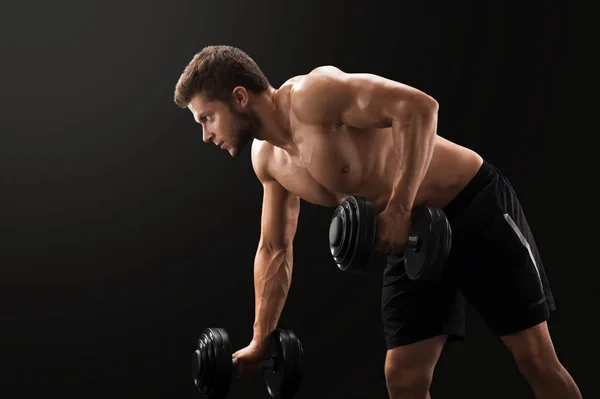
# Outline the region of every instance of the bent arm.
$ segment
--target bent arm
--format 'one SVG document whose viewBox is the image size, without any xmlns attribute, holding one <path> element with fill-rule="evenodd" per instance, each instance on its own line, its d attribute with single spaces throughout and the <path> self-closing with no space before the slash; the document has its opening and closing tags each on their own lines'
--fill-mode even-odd
<svg viewBox="0 0 600 399">
<path fill-rule="evenodd" d="M 255 314 L 255 319 L 253 329 L 253 340 L 264 343 L 277 326 L 281 314 L 291 285 L 293 264 L 293 241 L 296 231 L 300 205 L 299 198 L 286 190 L 275 180 L 262 177 L 262 183 L 264 188 L 260 238 L 254 264 Z"/>
<path fill-rule="evenodd" d="M 393 146 L 400 160 L 396 173 L 391 194 L 386 208 L 408 219 L 412 210 L 417 193 L 426 174 L 433 154 L 437 132 L 437 103 L 429 105 L 416 105 L 403 117 L 396 117 L 392 121 Z"/>
<path fill-rule="evenodd" d="M 399 163 L 388 207 L 400 213 L 411 212 L 418 190 L 429 166 L 433 153 L 435 138 L 437 134 L 438 104 L 436 100 L 427 94 L 415 88 L 377 75 L 362 73 L 348 74 L 334 67 L 327 66 L 316 69 L 309 74 L 295 92 L 294 111 L 307 121 L 329 124 L 340 124 L 359 129 L 391 128 L 394 149 L 399 155 Z"/>
</svg>

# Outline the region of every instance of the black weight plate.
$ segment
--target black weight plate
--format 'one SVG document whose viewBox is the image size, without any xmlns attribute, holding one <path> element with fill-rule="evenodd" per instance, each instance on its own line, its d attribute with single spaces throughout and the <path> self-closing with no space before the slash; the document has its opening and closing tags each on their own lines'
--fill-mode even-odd
<svg viewBox="0 0 600 399">
<path fill-rule="evenodd" d="M 212 366 L 209 371 L 210 371 L 207 382 L 207 394 L 206 396 L 212 399 L 217 399 L 220 388 L 219 386 L 221 378 L 219 366 L 219 344 L 220 336 L 215 331 L 216 329 L 211 328 L 207 330 L 208 344 L 208 349 L 207 353 L 209 358 L 209 361 Z"/>
<path fill-rule="evenodd" d="M 294 396 L 296 389 L 294 378 L 295 366 L 295 355 L 294 344 L 291 339 L 287 330 L 281 330 L 280 334 L 283 352 L 282 370 L 284 374 L 280 392 L 278 399 L 290 399 Z"/>
<path fill-rule="evenodd" d="M 349 241 L 349 245 L 346 252 L 347 256 L 344 258 L 343 262 L 346 269 L 350 269 L 353 263 L 355 257 L 359 235 L 359 224 L 358 205 L 354 197 L 350 197 L 344 202 L 348 208 L 348 231 L 350 232 Z"/>
<path fill-rule="evenodd" d="M 289 330 L 281 330 L 282 343 L 282 347 L 285 347 L 286 356 L 284 358 L 284 372 L 285 374 L 279 399 L 289 399 L 293 397 L 297 390 L 296 377 L 296 357 L 295 342 L 292 341 Z"/>
<path fill-rule="evenodd" d="M 435 266 L 432 270 L 432 274 L 429 280 L 437 281 L 442 277 L 447 259 L 450 253 L 452 244 L 452 230 L 448 219 L 443 209 L 438 208 L 436 210 L 438 214 L 438 221 L 439 229 L 436 225 L 436 230 L 438 231 L 440 236 L 439 241 L 439 246 L 436 259 Z"/>
<path fill-rule="evenodd" d="M 440 262 L 442 266 L 444 261 L 439 250 L 440 248 L 443 231 L 441 221 L 441 216 L 439 212 L 439 208 L 431 208 L 432 214 L 433 216 L 430 228 L 430 236 L 433 244 L 430 246 L 429 261 L 425 266 L 425 281 L 435 281 L 437 278 L 437 274 L 441 267 Z"/>
<path fill-rule="evenodd" d="M 348 266 L 346 260 L 350 257 L 349 253 L 352 249 L 353 245 L 352 243 L 354 239 L 352 229 L 352 222 L 353 216 L 351 207 L 348 202 L 345 201 L 337 208 L 342 216 L 343 224 L 342 241 L 334 255 L 334 259 L 338 266 L 342 270 L 346 270 Z"/>
<path fill-rule="evenodd" d="M 445 265 L 450 253 L 452 244 L 452 233 L 450 224 L 448 219 L 443 209 L 438 209 L 439 216 L 440 232 L 440 245 L 439 249 L 437 271 L 437 275 L 436 279 L 440 279 L 443 274 L 444 269 Z"/>
<path fill-rule="evenodd" d="M 201 370 L 199 378 L 195 381 L 198 389 L 203 396 L 207 397 L 211 397 L 212 393 L 213 393 L 216 373 L 216 365 L 213 347 L 213 343 L 214 337 L 210 329 L 206 329 L 201 335 L 198 340 L 198 347 L 200 348 L 201 356 Z"/>
<path fill-rule="evenodd" d="M 213 372 L 215 365 L 211 363 L 210 348 L 210 343 L 206 335 L 202 335 L 200 344 L 201 346 L 201 352 L 203 368 L 201 371 L 199 382 L 198 380 L 200 391 L 203 393 L 207 393 L 210 384 L 211 384 Z"/>
<path fill-rule="evenodd" d="M 343 271 L 356 272 L 362 272 L 369 262 L 373 249 L 376 237 L 376 222 L 373 208 L 371 202 L 364 198 L 355 196 L 350 196 L 343 201 L 335 210 L 330 223 L 329 239 L 330 251 L 339 269 Z M 337 239 L 336 231 L 341 223 L 342 229 L 341 239 Z"/>
<path fill-rule="evenodd" d="M 197 341 L 196 350 L 194 351 L 192 368 L 193 374 L 193 379 L 194 383 L 199 390 L 202 390 L 202 384 L 205 378 L 206 371 L 207 365 L 208 367 L 204 345 L 199 337 Z"/>
<path fill-rule="evenodd" d="M 438 209 L 439 216 L 440 232 L 440 243 L 439 247 L 437 271 L 436 272 L 437 276 L 434 279 L 439 280 L 443 274 L 446 262 L 450 253 L 452 241 L 452 235 L 450 223 L 442 209 Z"/>
<path fill-rule="evenodd" d="M 200 358 L 198 374 L 194 381 L 198 389 L 203 396 L 212 399 L 224 399 L 228 394 L 231 376 L 231 348 L 228 336 L 225 330 L 217 328 L 208 328 L 199 337 L 197 346 Z"/>
<path fill-rule="evenodd" d="M 345 212 L 343 206 L 337 206 L 333 214 L 330 224 L 330 249 L 331 253 L 334 258 L 338 256 L 341 252 L 346 244 L 345 231 L 347 223 Z M 332 239 L 332 231 L 331 231 L 336 220 L 340 222 L 339 231 L 340 239 L 338 243 L 334 243 Z"/>
<path fill-rule="evenodd" d="M 281 335 L 279 328 L 272 333 L 270 340 L 270 348 L 271 358 L 273 358 L 275 367 L 271 370 L 265 370 L 263 373 L 264 379 L 268 394 L 273 398 L 280 398 L 281 391 L 284 387 L 285 367 L 284 362 L 285 350 L 282 346 Z"/>
<path fill-rule="evenodd" d="M 352 197 L 357 206 L 357 228 L 355 252 L 350 268 L 357 271 L 365 268 L 369 260 L 373 248 L 372 227 L 374 223 L 374 219 L 372 205 L 367 199 L 360 197 Z"/>
<path fill-rule="evenodd" d="M 290 339 L 290 345 L 292 356 L 290 363 L 292 366 L 292 373 L 290 379 L 290 387 L 289 391 L 294 395 L 298 391 L 303 375 L 303 368 L 304 364 L 303 359 L 303 350 L 302 345 L 300 341 L 293 331 L 287 330 L 288 335 Z"/>
<path fill-rule="evenodd" d="M 203 377 L 201 384 L 202 388 L 201 392 L 207 397 L 211 397 L 214 390 L 214 385 L 216 378 L 216 364 L 213 341 L 214 337 L 210 331 L 211 330 L 206 330 L 202 337 L 202 343 L 204 347 L 203 358 L 204 358 L 204 362 L 207 366 L 204 370 Z"/>
<path fill-rule="evenodd" d="M 215 342 L 217 358 L 217 378 L 215 386 L 215 392 L 212 398 L 219 399 L 224 399 L 228 395 L 231 383 L 232 373 L 232 349 L 229 337 L 226 331 L 221 328 L 215 328 L 214 333 L 216 338 Z"/>
<path fill-rule="evenodd" d="M 439 216 L 440 234 L 440 240 L 438 252 L 438 263 L 439 261 L 437 276 L 438 274 L 437 280 L 439 280 L 443 273 L 446 262 L 449 252 L 449 240 L 448 229 L 449 223 L 445 214 L 442 209 L 438 209 Z"/>
<path fill-rule="evenodd" d="M 406 247 L 404 252 L 405 256 L 405 267 L 408 277 L 413 280 L 420 280 L 425 270 L 430 252 L 429 248 L 431 244 L 429 239 L 431 224 L 433 218 L 432 211 L 426 207 L 420 207 L 413 210 L 411 217 L 411 227 L 409 235 L 419 237 L 419 246 L 415 249 Z"/>
<path fill-rule="evenodd" d="M 443 219 L 445 223 L 446 248 L 444 258 L 446 259 L 448 258 L 452 248 L 452 229 L 449 221 L 446 215 L 443 210 L 440 210 L 441 214 L 443 215 Z"/>
<path fill-rule="evenodd" d="M 368 210 L 367 209 L 370 205 L 366 199 L 358 197 L 352 197 L 356 207 L 357 232 L 356 236 L 355 255 L 353 259 L 353 269 L 361 266 L 362 259 L 364 259 L 365 248 L 366 240 L 366 236 L 367 222 L 366 218 Z"/>
<path fill-rule="evenodd" d="M 192 369 L 193 377 L 194 381 L 196 381 L 200 375 L 201 369 L 202 371 L 201 357 L 201 353 L 199 349 L 197 349 L 193 352 Z"/>
<path fill-rule="evenodd" d="M 431 208 L 432 218 L 430 229 L 430 235 L 428 240 L 430 241 L 429 249 L 428 262 L 424 265 L 425 269 L 421 278 L 423 281 L 434 281 L 438 279 L 445 260 L 442 253 L 440 251 L 441 246 L 445 243 L 443 235 L 445 227 L 442 223 L 441 213 L 439 208 Z"/>
<path fill-rule="evenodd" d="M 354 236 L 352 226 L 353 228 L 353 221 L 354 217 L 353 212 L 352 205 L 345 201 L 341 205 L 344 211 L 345 218 L 346 222 L 344 232 L 343 231 L 344 236 L 345 244 L 342 250 L 338 256 L 338 264 L 342 270 L 345 270 L 347 267 L 348 260 L 353 247 Z"/>
<path fill-rule="evenodd" d="M 209 341 L 209 351 L 207 352 L 209 356 L 209 361 L 211 365 L 213 365 L 210 369 L 209 384 L 208 397 L 212 399 L 218 399 L 219 384 L 221 379 L 219 365 L 219 344 L 220 336 L 211 328 L 208 333 Z"/>
</svg>

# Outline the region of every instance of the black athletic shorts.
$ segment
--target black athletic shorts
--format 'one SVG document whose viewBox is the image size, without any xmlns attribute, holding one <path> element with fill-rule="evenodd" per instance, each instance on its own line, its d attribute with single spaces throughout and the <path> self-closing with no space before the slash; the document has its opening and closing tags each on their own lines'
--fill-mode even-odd
<svg viewBox="0 0 600 399">
<path fill-rule="evenodd" d="M 382 318 L 386 342 L 389 349 L 439 335 L 448 335 L 448 342 L 465 338 L 465 314 L 467 302 L 471 304 L 495 333 L 501 337 L 536 325 L 548 319 L 551 311 L 555 310 L 555 304 L 537 247 L 516 194 L 509 181 L 492 165 L 485 160 L 479 171 L 467 186 L 443 209 L 452 227 L 452 246 L 440 283 L 412 281 L 406 276 L 402 257 L 388 255 L 383 275 L 382 300 Z"/>
</svg>

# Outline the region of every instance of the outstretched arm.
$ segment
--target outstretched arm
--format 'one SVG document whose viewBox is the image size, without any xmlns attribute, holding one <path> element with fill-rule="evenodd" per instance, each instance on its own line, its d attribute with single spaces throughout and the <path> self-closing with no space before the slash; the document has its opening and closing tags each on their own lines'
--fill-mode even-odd
<svg viewBox="0 0 600 399">
<path fill-rule="evenodd" d="M 393 190 L 387 207 L 401 215 L 409 217 L 419 188 L 425 175 L 432 157 L 437 127 L 438 104 L 435 99 L 423 92 L 407 85 L 375 75 L 362 73 L 353 74 L 345 73 L 334 67 L 326 66 L 313 71 L 294 89 L 292 105 L 296 114 L 306 122 L 330 124 L 343 124 L 347 126 L 362 129 L 391 127 L 394 146 L 400 160 L 394 182 Z"/>
<path fill-rule="evenodd" d="M 254 264 L 255 312 L 255 320 L 253 328 L 253 340 L 259 343 L 264 344 L 276 327 L 287 298 L 292 278 L 293 258 L 293 241 L 296 231 L 300 205 L 300 198 L 290 193 L 269 175 L 267 164 L 263 158 L 264 154 L 253 145 L 252 154 L 254 169 L 263 186 L 263 197 L 260 238 Z"/>
</svg>

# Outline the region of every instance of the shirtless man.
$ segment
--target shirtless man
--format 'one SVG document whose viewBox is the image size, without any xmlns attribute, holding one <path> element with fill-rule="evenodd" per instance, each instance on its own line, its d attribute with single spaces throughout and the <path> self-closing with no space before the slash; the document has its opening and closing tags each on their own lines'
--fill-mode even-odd
<svg viewBox="0 0 600 399">
<path fill-rule="evenodd" d="M 435 366 L 445 343 L 464 338 L 465 304 L 459 292 L 471 303 L 513 354 L 516 364 L 538 398 L 582 398 L 577 385 L 557 357 L 546 322 L 555 305 L 537 248 L 515 193 L 507 179 L 477 153 L 437 135 L 437 100 L 413 87 L 372 74 L 344 72 L 333 66 L 320 67 L 303 76 L 293 77 L 275 90 L 258 66 L 243 50 L 229 46 L 207 46 L 193 57 L 176 84 L 174 100 L 179 107 L 189 109 L 203 130 L 203 139 L 227 151 L 235 159 L 250 142 L 252 166 L 264 189 L 260 238 L 254 263 L 255 319 L 251 344 L 233 354 L 234 371 L 241 378 L 258 372 L 252 365 L 266 356 L 268 338 L 277 326 L 292 279 L 293 247 L 301 199 L 320 206 L 335 207 L 350 195 L 364 196 L 374 204 L 378 222 L 376 249 L 387 255 L 382 294 L 382 313 L 388 350 L 384 370 L 390 398 L 427 398 Z M 409 280 L 403 272 L 402 260 L 394 256 L 407 242 L 411 209 L 420 205 L 443 208 L 453 228 L 453 246 L 441 283 L 421 283 Z"/>
</svg>

